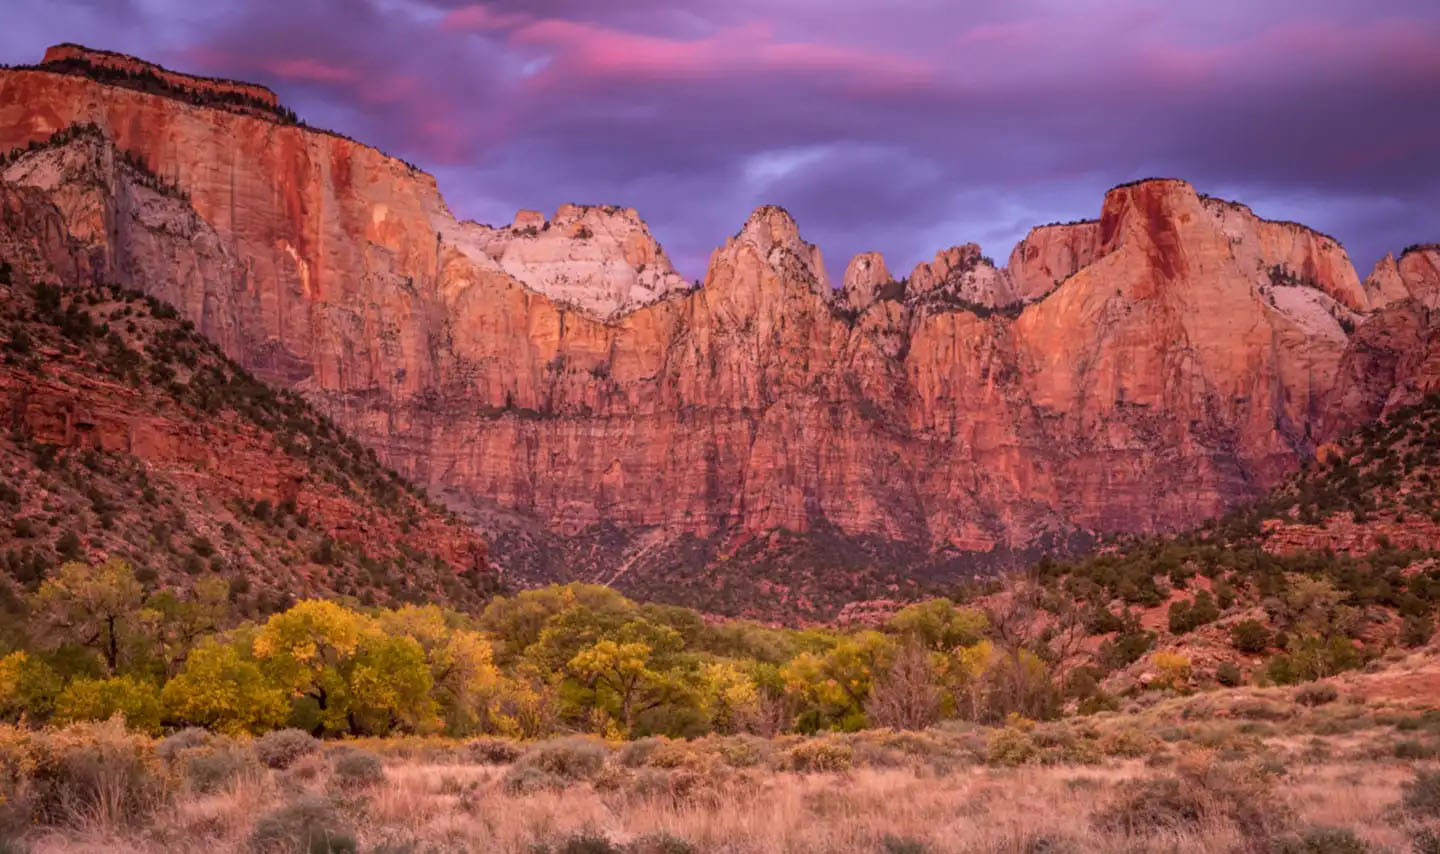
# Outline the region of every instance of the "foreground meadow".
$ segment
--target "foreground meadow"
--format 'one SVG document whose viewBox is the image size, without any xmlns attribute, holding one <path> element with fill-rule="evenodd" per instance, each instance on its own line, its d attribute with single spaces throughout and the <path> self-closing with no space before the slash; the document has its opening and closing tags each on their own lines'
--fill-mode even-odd
<svg viewBox="0 0 1440 854">
<path fill-rule="evenodd" d="M 240 740 L 188 729 L 158 741 L 126 730 L 116 721 L 40 731 L 4 730 L 0 743 L 6 786 L 0 809 L 6 852 L 540 852 L 641 854 L 803 852 L 1266 852 L 1330 854 L 1440 851 L 1440 721 L 1431 696 L 1396 696 L 1395 686 L 1427 684 L 1430 666 L 1420 670 L 1310 684 L 1298 689 L 1243 689 L 1169 698 L 1111 713 L 1040 724 L 1017 718 L 1001 728 L 951 722 L 919 732 L 877 730 L 810 737 L 709 736 L 689 741 L 652 738 L 617 744 L 579 736 L 526 743 L 503 740 L 379 739 L 321 742 L 293 729 Z"/>
</svg>

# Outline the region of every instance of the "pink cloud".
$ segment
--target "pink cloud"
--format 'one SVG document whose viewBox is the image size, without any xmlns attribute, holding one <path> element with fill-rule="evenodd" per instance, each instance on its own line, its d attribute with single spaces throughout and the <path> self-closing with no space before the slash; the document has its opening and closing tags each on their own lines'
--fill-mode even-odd
<svg viewBox="0 0 1440 854">
<path fill-rule="evenodd" d="M 358 75 L 353 69 L 339 65 L 326 63 L 312 58 L 278 58 L 262 60 L 256 64 L 258 68 L 271 74 L 287 79 L 305 82 L 328 83 L 343 83 L 355 80 Z"/>
<path fill-rule="evenodd" d="M 353 82 L 361 76 L 354 68 L 307 57 L 275 56 L 271 57 L 247 55 L 198 45 L 182 52 L 185 64 L 209 73 L 221 73 L 233 76 L 263 72 L 289 81 L 338 84 Z"/>
<path fill-rule="evenodd" d="M 441 29 L 452 31 L 489 31 L 506 30 L 525 25 L 534 20 L 534 16 L 524 13 L 513 13 L 499 12 L 483 4 L 474 4 L 453 10 L 444 17 L 440 25 Z"/>
<path fill-rule="evenodd" d="M 1332 22 L 1287 22 L 1267 29 L 1255 39 L 1253 50 L 1294 57 L 1324 56 L 1332 67 L 1341 63 L 1360 63 L 1371 68 L 1386 68 L 1417 77 L 1431 76 L 1440 72 L 1440 28 L 1421 23 L 1381 20 L 1361 26 L 1341 26 Z"/>
<path fill-rule="evenodd" d="M 762 22 L 718 30 L 709 36 L 691 39 L 640 34 L 571 20 L 545 19 L 513 31 L 509 40 L 513 46 L 538 48 L 552 53 L 557 72 L 572 76 L 597 76 L 651 78 L 680 77 L 708 77 L 741 72 L 826 72 L 863 77 L 882 77 L 893 82 L 906 81 L 914 83 L 928 79 L 934 71 L 930 65 L 899 55 L 819 43 L 776 41 L 772 27 Z"/>
</svg>

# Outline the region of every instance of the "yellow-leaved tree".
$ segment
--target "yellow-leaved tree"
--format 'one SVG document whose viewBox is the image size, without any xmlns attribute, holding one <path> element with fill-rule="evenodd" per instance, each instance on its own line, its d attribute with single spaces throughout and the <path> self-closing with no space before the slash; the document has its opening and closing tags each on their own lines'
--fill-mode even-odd
<svg viewBox="0 0 1440 854">
<path fill-rule="evenodd" d="M 97 567 L 73 561 L 62 565 L 55 575 L 44 582 L 30 599 L 31 620 L 36 637 L 52 646 L 72 644 L 91 649 L 100 655 L 109 674 L 116 674 L 122 666 L 122 653 L 132 645 L 140 631 L 139 616 L 143 601 L 143 590 L 129 564 L 118 558 L 112 558 Z"/>
<path fill-rule="evenodd" d="M 290 715 L 290 701 L 284 689 L 266 679 L 257 663 L 239 646 L 210 640 L 190 651 L 183 671 L 165 685 L 162 692 L 163 705 L 168 719 L 233 735 L 244 732 L 260 733 L 283 725 Z"/>
<path fill-rule="evenodd" d="M 383 735 L 397 730 L 416 731 L 427 727 L 433 717 L 432 678 L 421 645 L 411 637 L 387 635 L 371 618 L 329 601 L 307 600 L 269 618 L 253 640 L 252 651 L 263 672 L 295 700 L 292 718 L 315 733 L 348 733 L 358 735 Z"/>
</svg>

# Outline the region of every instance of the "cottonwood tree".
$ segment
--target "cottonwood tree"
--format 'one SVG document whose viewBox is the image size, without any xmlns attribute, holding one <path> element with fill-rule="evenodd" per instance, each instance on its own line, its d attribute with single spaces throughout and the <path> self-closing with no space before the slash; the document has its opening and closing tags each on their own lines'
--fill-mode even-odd
<svg viewBox="0 0 1440 854">
<path fill-rule="evenodd" d="M 563 667 L 562 700 L 581 711 L 591 713 L 598 728 L 608 719 L 617 721 L 627 734 L 633 733 L 640 715 L 669 706 L 695 707 L 699 704 L 693 660 L 683 655 L 683 642 L 676 630 L 636 618 L 624 624 L 619 630 L 577 651 Z"/>
<path fill-rule="evenodd" d="M 876 677 L 865 705 L 869 725 L 901 730 L 919 730 L 934 724 L 940 717 L 942 697 L 931 658 L 932 654 L 917 644 L 909 644 L 902 648 L 895 656 L 888 669 Z"/>
<path fill-rule="evenodd" d="M 385 734 L 396 729 L 416 730 L 423 728 L 434 708 L 429 694 L 433 683 L 423 650 L 413 638 L 388 636 L 368 617 L 327 601 L 306 600 L 279 614 L 272 615 L 253 640 L 252 651 L 266 676 L 311 709 L 300 708 L 300 712 L 311 711 L 313 733 Z"/>
<path fill-rule="evenodd" d="M 30 598 L 31 621 L 37 638 L 53 647 L 71 643 L 93 650 L 102 658 L 107 674 L 114 675 L 120 671 L 123 653 L 140 633 L 140 613 L 143 602 L 143 589 L 129 564 L 118 558 L 112 558 L 97 567 L 73 561 L 62 565 L 54 577 L 46 580 Z"/>
<path fill-rule="evenodd" d="M 986 609 L 991 634 L 1000 657 L 994 665 L 999 684 L 994 698 L 1003 710 L 1033 718 L 1048 717 L 1056 709 L 1071 671 L 1083 661 L 1083 643 L 1088 633 L 1085 612 L 1068 598 L 1052 596 L 1043 585 L 1027 578 L 1016 583 L 1008 594 Z"/>
<path fill-rule="evenodd" d="M 465 735 L 500 730 L 496 705 L 504 689 L 502 676 L 494 663 L 492 644 L 478 632 L 461 627 L 462 618 L 435 605 L 419 606 L 410 605 L 379 616 L 379 625 L 388 634 L 413 638 L 422 649 L 430 671 L 433 691 L 447 735 Z"/>
<path fill-rule="evenodd" d="M 165 684 L 161 697 L 166 716 L 172 721 L 206 728 L 226 734 L 261 733 L 283 725 L 290 713 L 289 698 L 284 690 L 266 678 L 258 665 L 235 644 L 223 644 L 212 640 L 202 644 L 191 651 L 181 672 Z"/>
</svg>

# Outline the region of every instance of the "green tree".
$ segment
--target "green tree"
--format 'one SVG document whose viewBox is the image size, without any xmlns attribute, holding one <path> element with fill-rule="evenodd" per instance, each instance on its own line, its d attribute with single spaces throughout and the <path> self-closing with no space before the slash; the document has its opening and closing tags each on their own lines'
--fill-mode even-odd
<svg viewBox="0 0 1440 854">
<path fill-rule="evenodd" d="M 55 718 L 60 724 L 82 721 L 104 721 L 121 714 L 130 728 L 153 734 L 159 733 L 161 708 L 158 693 L 153 683 L 133 676 L 118 676 L 102 679 L 75 679 L 57 697 Z"/>
<path fill-rule="evenodd" d="M 184 597 L 168 590 L 160 591 L 148 597 L 138 617 L 144 644 L 143 652 L 159 656 L 160 668 L 165 676 L 172 676 L 180 668 L 189 652 L 201 639 L 216 634 L 231 623 L 230 583 L 217 575 L 198 579 Z"/>
<path fill-rule="evenodd" d="M 559 654 L 575 650 L 560 666 L 562 703 L 571 715 L 589 716 L 589 723 L 602 730 L 610 720 L 627 734 L 635 731 L 640 715 L 670 705 L 698 709 L 699 699 L 695 678 L 695 661 L 684 653 L 684 642 L 676 630 L 638 618 L 631 619 L 614 629 L 605 631 L 591 619 L 596 613 L 587 608 L 573 608 L 555 617 L 526 657 L 542 669 Z"/>
<path fill-rule="evenodd" d="M 416 732 L 428 728 L 434 716 L 434 702 L 431 696 L 433 681 L 424 651 L 415 639 L 403 636 L 390 636 L 378 630 L 364 633 L 356 656 L 344 670 L 347 687 L 348 708 L 346 720 L 351 733 L 382 736 L 398 731 Z"/>
<path fill-rule="evenodd" d="M 485 608 L 479 624 L 496 640 L 495 658 L 502 666 L 512 664 L 530 647 L 539 641 L 542 634 L 555 618 L 568 611 L 587 615 L 585 620 L 595 628 L 615 628 L 636 615 L 637 609 L 634 603 L 608 587 L 573 583 L 568 585 L 524 591 L 512 597 L 497 597 Z M 557 661 L 551 662 L 554 668 L 561 666 L 578 650 L 578 646 Z"/>
<path fill-rule="evenodd" d="M 1246 619 L 1235 624 L 1230 628 L 1231 643 L 1239 651 L 1251 654 L 1257 654 L 1266 651 L 1270 646 L 1273 636 L 1263 623 L 1253 619 Z"/>
<path fill-rule="evenodd" d="M 304 600 L 286 611 L 271 615 L 253 641 L 253 654 L 267 677 L 293 697 L 314 703 L 313 728 L 315 735 L 348 730 L 348 689 L 343 672 L 358 651 L 365 626 L 363 617 L 334 603 L 318 600 Z"/>
<path fill-rule="evenodd" d="M 437 606 L 408 606 L 380 615 L 379 622 L 385 633 L 414 639 L 423 650 L 433 686 L 433 693 L 447 735 L 462 736 L 483 732 L 496 732 L 504 728 L 498 719 L 497 704 L 503 691 L 502 675 L 494 663 L 492 646 L 480 633 L 463 627 L 459 615 L 448 613 Z"/>
<path fill-rule="evenodd" d="M 17 651 L 0 658 L 0 719 L 8 723 L 15 723 L 23 717 L 35 721 L 43 722 L 53 713 L 55 701 L 62 689 L 61 679 L 47 663 L 24 651 Z"/>
<path fill-rule="evenodd" d="M 138 633 L 143 592 L 129 564 L 118 558 L 112 558 L 97 567 L 75 562 L 64 564 L 53 578 L 47 579 L 30 599 L 30 610 L 37 637 L 53 645 L 70 643 L 95 650 L 103 659 L 107 672 L 113 675 L 120 671 L 122 653 Z"/>
<path fill-rule="evenodd" d="M 166 683 L 162 691 L 162 702 L 167 717 L 177 722 L 204 727 L 227 734 L 260 733 L 283 725 L 290 713 L 289 699 L 285 691 L 267 680 L 256 663 L 235 646 L 210 640 L 193 649 L 186 660 L 183 671 Z"/>
<path fill-rule="evenodd" d="M 976 643 L 984 637 L 989 624 L 986 614 L 976 609 L 956 607 L 950 599 L 939 598 L 907 606 L 891 617 L 886 626 L 890 631 L 914 640 L 927 649 L 938 652 L 946 652 Z"/>
</svg>

